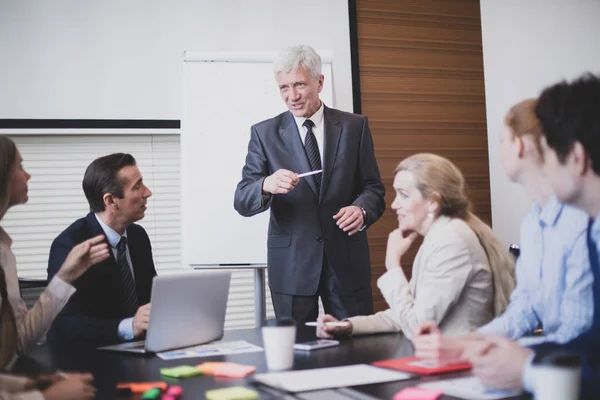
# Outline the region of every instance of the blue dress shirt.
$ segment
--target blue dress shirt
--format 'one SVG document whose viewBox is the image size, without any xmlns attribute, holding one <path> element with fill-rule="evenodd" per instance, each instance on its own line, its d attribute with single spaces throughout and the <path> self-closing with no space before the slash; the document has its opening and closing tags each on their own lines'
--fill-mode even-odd
<svg viewBox="0 0 600 400">
<path fill-rule="evenodd" d="M 520 232 L 521 250 L 516 266 L 516 287 L 511 295 L 510 302 L 505 313 L 479 329 L 480 333 L 504 336 L 513 340 L 520 339 L 521 344 L 528 345 L 550 341 L 560 343 L 566 343 L 589 329 L 593 319 L 593 276 L 590 266 L 586 238 L 589 216 L 581 210 L 562 204 L 553 196 L 542 209 L 535 204 L 522 223 Z M 544 331 L 544 336 L 524 337 L 541 326 Z"/>
<path fill-rule="evenodd" d="M 591 269 L 594 275 L 594 282 L 593 287 L 594 301 L 593 305 L 594 315 L 592 327 L 586 332 L 566 344 L 545 343 L 531 347 L 538 356 L 557 350 L 566 350 L 580 355 L 582 362 L 582 375 L 581 398 L 596 398 L 600 391 L 600 269 L 600 213 L 589 226 L 588 237 L 588 244 Z M 524 366 L 523 375 L 523 384 L 526 390 L 533 392 L 535 388 L 534 369 L 531 356 Z"/>
</svg>

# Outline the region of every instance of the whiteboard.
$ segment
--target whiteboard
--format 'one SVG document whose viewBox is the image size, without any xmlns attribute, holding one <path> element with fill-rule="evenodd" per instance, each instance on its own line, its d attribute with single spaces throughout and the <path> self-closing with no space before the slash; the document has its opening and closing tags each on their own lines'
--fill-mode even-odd
<svg viewBox="0 0 600 400">
<path fill-rule="evenodd" d="M 200 265 L 267 264 L 267 232 L 269 211 L 250 217 L 241 217 L 233 207 L 235 189 L 241 178 L 241 172 L 245 161 L 251 126 L 256 123 L 275 116 L 287 110 L 279 92 L 272 69 L 274 54 L 216 53 L 185 53 L 183 63 L 183 109 L 181 141 L 182 229 L 182 257 L 185 266 Z M 331 58 L 323 52 L 319 52 L 323 58 L 324 87 L 320 97 L 324 103 L 332 107 L 332 77 Z"/>
</svg>

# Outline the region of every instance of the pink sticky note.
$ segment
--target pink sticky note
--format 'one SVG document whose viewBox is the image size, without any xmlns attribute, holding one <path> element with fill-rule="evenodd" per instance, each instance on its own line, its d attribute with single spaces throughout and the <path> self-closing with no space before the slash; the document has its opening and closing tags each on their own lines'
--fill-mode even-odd
<svg viewBox="0 0 600 400">
<path fill-rule="evenodd" d="M 236 363 L 226 362 L 216 367 L 213 372 L 215 376 L 227 377 L 238 378 L 242 378 L 250 374 L 255 372 L 256 367 Z"/>
<path fill-rule="evenodd" d="M 213 375 L 216 368 L 221 366 L 226 363 L 224 362 L 204 362 L 204 363 L 197 365 L 196 368 L 203 372 L 206 375 Z"/>
<path fill-rule="evenodd" d="M 175 385 L 174 386 L 170 386 L 167 391 L 166 394 L 175 398 L 178 398 L 182 396 L 183 394 L 183 389 L 181 386 Z"/>
<path fill-rule="evenodd" d="M 429 389 L 408 387 L 409 388 L 405 388 L 396 394 L 393 398 L 393 400 L 435 400 L 439 398 L 443 395 L 443 392 L 438 390 L 433 389 Z"/>
</svg>

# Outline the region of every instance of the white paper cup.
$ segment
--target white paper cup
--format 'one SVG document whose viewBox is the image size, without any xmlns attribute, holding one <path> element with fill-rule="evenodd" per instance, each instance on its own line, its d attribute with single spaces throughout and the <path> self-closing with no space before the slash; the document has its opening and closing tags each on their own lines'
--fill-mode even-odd
<svg viewBox="0 0 600 400">
<path fill-rule="evenodd" d="M 534 362 L 535 390 L 535 400 L 575 400 L 579 399 L 581 376 L 581 362 L 578 356 L 563 353 L 546 356 L 538 362 Z"/>
<path fill-rule="evenodd" d="M 293 367 L 294 353 L 293 344 L 294 346 L 296 335 L 296 327 L 293 319 L 279 319 L 267 321 L 262 328 L 263 345 L 264 349 L 268 368 L 271 370 L 285 370 Z"/>
</svg>

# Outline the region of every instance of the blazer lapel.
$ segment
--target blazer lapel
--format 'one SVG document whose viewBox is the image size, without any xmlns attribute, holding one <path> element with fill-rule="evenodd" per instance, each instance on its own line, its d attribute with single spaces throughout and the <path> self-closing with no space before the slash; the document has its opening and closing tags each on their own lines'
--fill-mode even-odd
<svg viewBox="0 0 600 400">
<path fill-rule="evenodd" d="M 330 180 L 333 167 L 337 156 L 338 146 L 341 135 L 341 130 L 339 116 L 328 107 L 324 107 L 324 152 L 323 150 L 324 158 L 324 162 L 323 175 L 320 200 L 323 198 L 328 186 Z"/>
<path fill-rule="evenodd" d="M 311 171 L 309 162 L 304 149 L 295 121 L 290 112 L 288 112 L 279 130 L 279 134 L 288 151 L 297 164 L 299 173 L 307 172 Z M 308 176 L 303 178 L 309 185 L 316 197 L 319 197 L 315 181 L 313 176 Z"/>
</svg>

